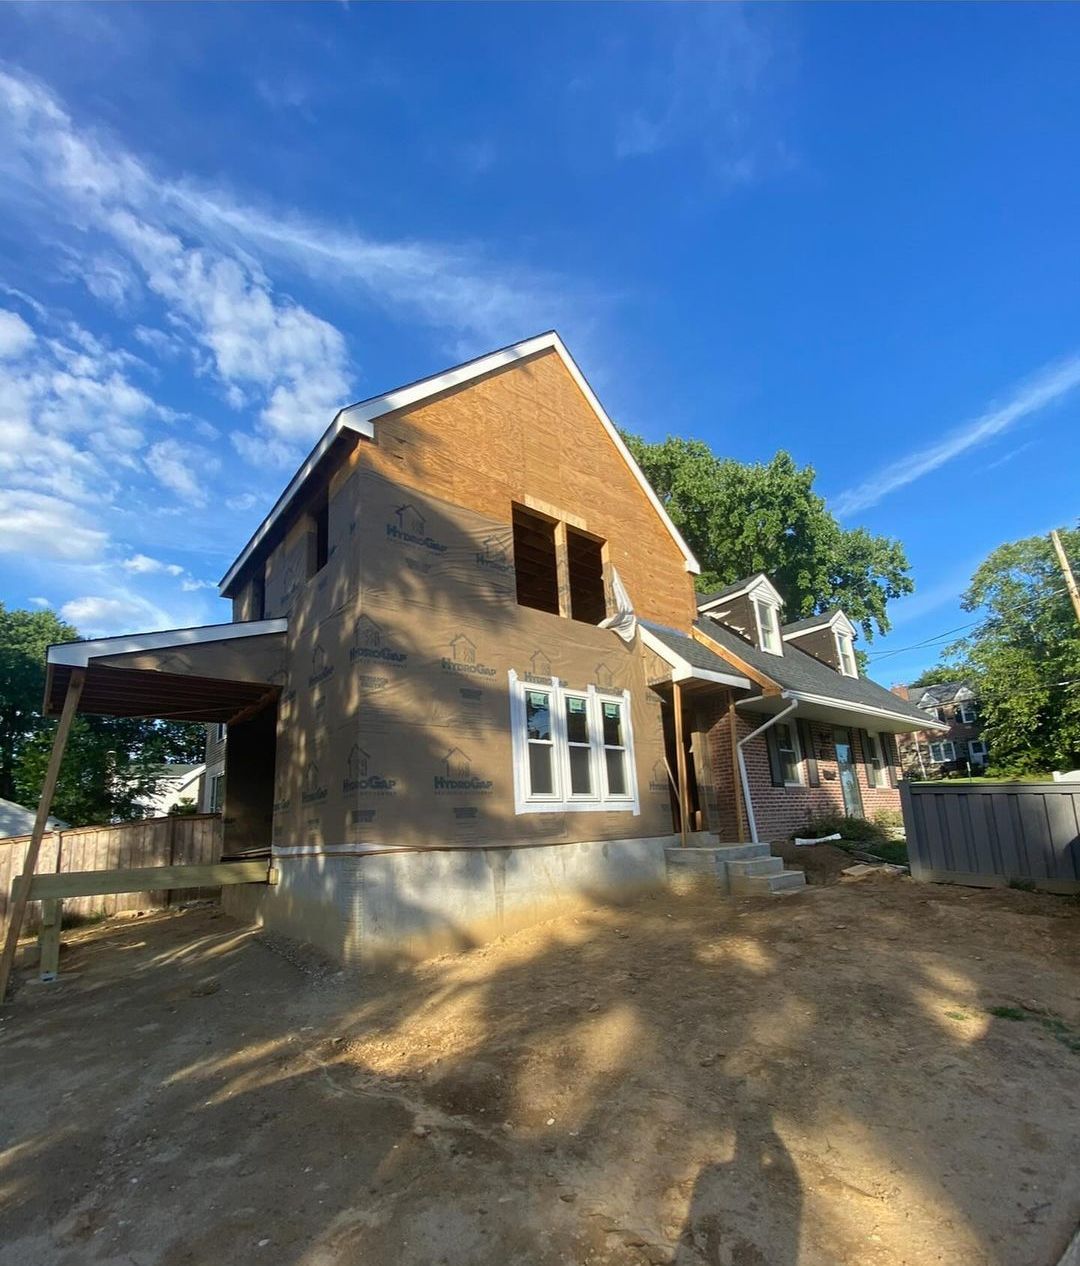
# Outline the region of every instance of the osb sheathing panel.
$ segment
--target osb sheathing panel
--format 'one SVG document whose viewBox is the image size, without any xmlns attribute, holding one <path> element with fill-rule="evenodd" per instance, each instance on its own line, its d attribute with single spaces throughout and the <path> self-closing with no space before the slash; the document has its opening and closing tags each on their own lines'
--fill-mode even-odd
<svg viewBox="0 0 1080 1266">
<path fill-rule="evenodd" d="M 596 840 L 664 835 L 672 829 L 658 697 L 647 685 L 657 670 L 637 643 L 630 648 L 609 631 L 518 606 L 515 599 L 511 527 L 497 519 L 397 484 L 361 466 L 331 498 L 331 548 L 327 568 L 294 592 L 289 609 L 289 664 L 280 704 L 274 827 L 275 846 L 355 844 L 440 846 L 525 841 Z M 523 677 L 630 691 L 640 810 L 515 815 L 508 670 Z M 288 541 L 279 550 L 287 565 Z"/>
<path fill-rule="evenodd" d="M 477 512 L 499 523 L 510 523 L 512 502 L 543 502 L 556 517 L 564 517 L 607 541 L 611 557 L 641 616 L 687 630 L 695 617 L 693 584 L 678 546 L 557 354 L 551 350 L 405 412 L 375 421 L 376 443 L 363 446 L 362 463 L 392 480 Z"/>
</svg>

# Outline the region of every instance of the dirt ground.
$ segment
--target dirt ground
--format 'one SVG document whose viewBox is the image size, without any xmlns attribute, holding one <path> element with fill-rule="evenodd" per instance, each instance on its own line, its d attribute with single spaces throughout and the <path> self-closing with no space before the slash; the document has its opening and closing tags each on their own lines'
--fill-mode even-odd
<svg viewBox="0 0 1080 1266">
<path fill-rule="evenodd" d="M 1080 904 L 1021 892 L 918 886 L 907 879 L 876 876 L 779 898 L 654 897 L 568 916 L 484 947 L 396 974 L 345 975 L 290 945 L 237 926 L 213 907 L 119 919 L 69 934 L 58 984 L 23 983 L 0 1023 L 0 1261 L 4 1266 L 290 1264 L 297 1266 L 500 1266 L 565 1263 L 766 1266 L 859 1264 L 1052 1266 L 1080 1218 Z"/>
</svg>

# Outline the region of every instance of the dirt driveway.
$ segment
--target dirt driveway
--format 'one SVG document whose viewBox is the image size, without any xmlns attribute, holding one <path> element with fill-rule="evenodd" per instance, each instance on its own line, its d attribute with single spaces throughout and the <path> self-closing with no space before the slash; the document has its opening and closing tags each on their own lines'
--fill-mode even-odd
<svg viewBox="0 0 1080 1266">
<path fill-rule="evenodd" d="M 500 1266 L 569 1263 L 783 1266 L 844 1263 L 1039 1266 L 1055 1262 L 1080 1216 L 1080 909 L 1075 902 L 1010 891 L 980 892 L 877 877 L 770 901 L 654 897 L 624 908 L 601 907 L 399 975 L 345 976 L 288 946 L 261 938 L 210 908 L 116 920 L 72 935 L 57 985 L 24 984 L 0 1023 L 0 1260 L 3 1266 L 262 1264 L 301 1266 Z"/>
</svg>

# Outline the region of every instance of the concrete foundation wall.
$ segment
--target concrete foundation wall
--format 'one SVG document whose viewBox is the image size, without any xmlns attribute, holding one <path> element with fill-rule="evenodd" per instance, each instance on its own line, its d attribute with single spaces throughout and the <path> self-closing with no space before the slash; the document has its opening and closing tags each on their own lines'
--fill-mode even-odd
<svg viewBox="0 0 1080 1266">
<path fill-rule="evenodd" d="M 280 880 L 274 888 L 235 886 L 223 890 L 223 908 L 234 917 L 313 944 L 334 959 L 350 966 L 367 966 L 382 961 L 415 960 L 476 945 L 579 906 L 665 886 L 666 878 L 665 849 L 678 841 L 675 835 L 518 848 L 508 847 L 345 856 L 317 856 L 276 859 Z"/>
</svg>

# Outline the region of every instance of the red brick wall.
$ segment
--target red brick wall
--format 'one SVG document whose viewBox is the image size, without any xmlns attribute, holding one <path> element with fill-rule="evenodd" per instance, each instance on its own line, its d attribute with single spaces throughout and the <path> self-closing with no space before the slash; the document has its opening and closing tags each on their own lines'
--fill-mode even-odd
<svg viewBox="0 0 1080 1266">
<path fill-rule="evenodd" d="M 744 751 L 759 839 L 777 841 L 805 828 L 813 815 L 844 811 L 842 793 L 833 749 L 832 726 L 808 723 L 813 749 L 818 761 L 819 786 L 777 787 L 772 784 L 765 735 L 746 744 Z M 737 841 L 736 804 L 729 726 L 725 702 L 713 712 L 699 711 L 699 723 L 706 725 L 715 794 L 715 819 L 709 826 L 725 840 Z M 875 788 L 868 784 L 860 731 L 851 730 L 857 775 L 865 814 L 870 819 L 880 810 L 900 811 L 899 793 L 895 787 Z M 751 719 L 738 715 L 738 732 L 740 739 L 762 723 L 763 717 Z M 802 774 L 807 781 L 805 751 Z"/>
</svg>

